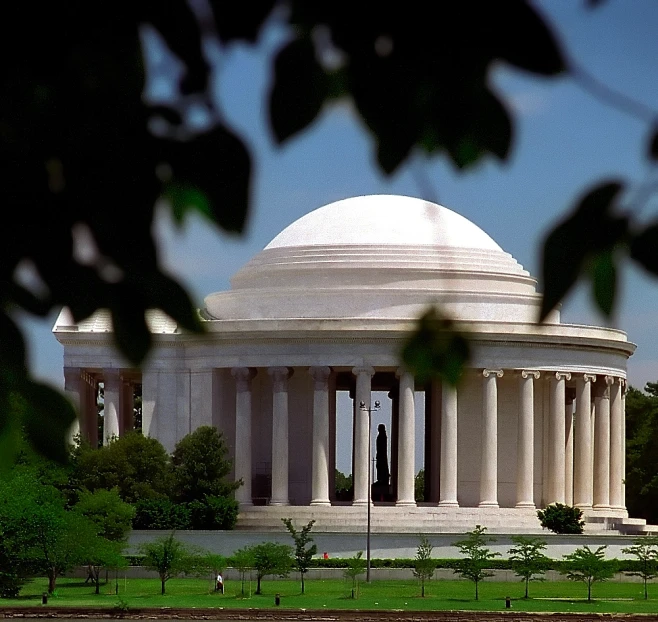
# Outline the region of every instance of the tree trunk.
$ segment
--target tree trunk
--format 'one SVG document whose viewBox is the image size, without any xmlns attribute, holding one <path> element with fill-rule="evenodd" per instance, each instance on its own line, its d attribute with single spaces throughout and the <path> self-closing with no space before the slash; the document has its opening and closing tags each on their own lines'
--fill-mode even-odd
<svg viewBox="0 0 658 622">
<path fill-rule="evenodd" d="M 301 573 L 301 593 L 304 594 L 305 592 L 304 575 L 304 573 Z"/>
<path fill-rule="evenodd" d="M 529 585 L 529 578 L 526 578 L 525 583 L 525 599 L 528 599 Z"/>
<path fill-rule="evenodd" d="M 476 579 L 475 584 L 475 599 L 476 601 L 479 600 L 478 585 L 479 582 Z"/>
<path fill-rule="evenodd" d="M 95 594 L 100 594 L 100 568 L 94 568 L 93 572 L 94 576 L 95 590 Z"/>
<path fill-rule="evenodd" d="M 591 601 L 591 581 L 589 581 L 587 582 L 588 588 L 588 602 Z"/>
<path fill-rule="evenodd" d="M 644 599 L 647 600 L 648 598 L 647 584 L 647 580 L 645 577 L 644 582 Z"/>
<path fill-rule="evenodd" d="M 51 594 L 55 591 L 56 587 L 56 581 L 57 575 L 55 570 L 51 569 L 48 573 L 48 593 Z"/>
<path fill-rule="evenodd" d="M 261 576 L 259 573 L 257 576 L 257 589 L 255 593 L 255 594 L 260 595 L 261 593 Z"/>
<path fill-rule="evenodd" d="M 166 580 L 161 578 L 161 595 L 164 595 L 165 593 L 165 586 Z"/>
</svg>

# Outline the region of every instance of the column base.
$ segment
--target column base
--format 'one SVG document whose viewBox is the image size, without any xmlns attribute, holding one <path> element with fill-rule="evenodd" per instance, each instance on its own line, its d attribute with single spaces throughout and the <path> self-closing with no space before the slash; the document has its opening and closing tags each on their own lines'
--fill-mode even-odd
<svg viewBox="0 0 658 622">
<path fill-rule="evenodd" d="M 289 505 L 289 501 L 287 500 L 270 500 L 269 505 L 272 506 L 287 506 Z"/>
<path fill-rule="evenodd" d="M 499 508 L 499 505 L 497 501 L 483 501 L 478 504 L 479 509 L 480 508 Z"/>
<path fill-rule="evenodd" d="M 400 500 L 395 503 L 396 507 L 416 507 L 416 504 L 417 505 L 415 501 L 406 501 Z"/>
<path fill-rule="evenodd" d="M 319 499 L 315 500 L 312 500 L 310 504 L 312 506 L 331 506 L 331 502 L 329 500 L 323 499 Z"/>
<path fill-rule="evenodd" d="M 536 504 L 535 506 L 534 502 L 530 502 L 526 501 L 527 502 L 520 502 L 515 505 L 515 508 L 524 509 L 536 509 Z"/>
<path fill-rule="evenodd" d="M 592 504 L 574 504 L 577 508 L 584 512 L 585 511 L 589 511 L 593 509 L 593 508 Z"/>
<path fill-rule="evenodd" d="M 594 504 L 593 506 L 593 510 L 596 511 L 601 511 L 610 510 L 611 508 L 609 504 Z"/>
<path fill-rule="evenodd" d="M 459 503 L 455 500 L 440 500 L 437 507 L 444 508 L 457 508 L 459 507 Z"/>
<path fill-rule="evenodd" d="M 253 503 L 251 502 L 239 502 L 239 510 L 246 509 L 253 507 Z"/>
<path fill-rule="evenodd" d="M 360 500 L 355 500 L 352 502 L 352 506 L 359 506 L 364 507 L 368 505 L 368 500 L 366 499 L 362 499 Z M 369 503 L 372 505 L 372 502 Z"/>
</svg>

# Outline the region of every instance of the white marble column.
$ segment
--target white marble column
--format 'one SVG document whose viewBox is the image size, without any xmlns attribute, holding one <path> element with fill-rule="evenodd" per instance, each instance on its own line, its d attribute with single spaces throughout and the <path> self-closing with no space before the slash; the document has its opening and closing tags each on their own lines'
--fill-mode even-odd
<svg viewBox="0 0 658 622">
<path fill-rule="evenodd" d="M 627 383 L 624 383 L 622 390 L 622 504 L 625 510 L 626 508 L 626 458 L 626 409 L 625 411 L 626 399 Z"/>
<path fill-rule="evenodd" d="M 74 367 L 64 367 L 64 374 L 65 383 L 64 387 L 66 396 L 72 403 L 76 412 L 76 418 L 71 425 L 69 432 L 69 443 L 74 444 L 76 436 L 80 435 L 81 401 L 81 387 L 82 383 L 81 376 L 81 369 Z"/>
<path fill-rule="evenodd" d="M 534 380 L 540 379 L 540 371 L 522 370 L 520 375 L 519 390 L 519 404 L 517 442 L 517 470 L 516 507 L 523 508 L 534 508 L 534 418 Z"/>
<path fill-rule="evenodd" d="M 622 403 L 623 379 L 619 378 L 613 380 L 610 390 L 611 394 L 610 401 L 610 486 L 609 501 L 611 509 L 620 510 L 624 509 L 622 494 L 623 466 L 623 418 Z"/>
<path fill-rule="evenodd" d="M 441 429 L 440 474 L 440 494 L 439 507 L 458 507 L 457 484 L 458 453 L 457 434 L 458 417 L 457 400 L 457 388 L 443 381 L 442 392 Z"/>
<path fill-rule="evenodd" d="M 354 413 L 355 419 L 353 449 L 354 453 L 354 496 L 353 505 L 364 505 L 370 501 L 370 493 L 368 489 L 369 471 L 369 449 L 371 444 L 370 433 L 370 415 L 368 411 L 359 408 L 362 401 L 367 409 L 371 409 L 371 379 L 375 372 L 373 367 L 354 367 L 352 371 L 356 378 L 356 390 L 354 404 Z"/>
<path fill-rule="evenodd" d="M 573 504 L 583 510 L 588 510 L 592 508 L 593 501 L 592 456 L 591 413 L 591 383 L 596 380 L 596 375 L 584 374 L 576 379 L 576 409 L 574 463 L 574 493 Z"/>
<path fill-rule="evenodd" d="M 308 370 L 314 381 L 313 398 L 313 439 L 312 496 L 311 505 L 330 505 L 329 492 L 329 479 L 330 471 L 329 462 L 330 454 L 329 431 L 329 390 L 328 381 L 331 371 L 329 367 L 312 367 Z"/>
<path fill-rule="evenodd" d="M 494 370 L 486 369 L 482 371 L 484 379 L 483 391 L 481 462 L 480 497 L 479 507 L 498 507 L 497 494 L 497 471 L 498 467 L 497 460 L 497 379 L 503 376 L 503 370 Z"/>
<path fill-rule="evenodd" d="M 236 383 L 236 434 L 235 457 L 235 480 L 242 480 L 243 484 L 236 490 L 235 497 L 241 507 L 252 506 L 252 433 L 251 429 L 252 415 L 252 405 L 251 380 L 255 374 L 251 368 L 239 367 L 231 370 Z"/>
<path fill-rule="evenodd" d="M 575 389 L 566 386 L 565 391 L 565 503 L 571 507 L 573 504 L 573 484 L 574 462 L 574 429 L 573 404 L 575 397 Z"/>
<path fill-rule="evenodd" d="M 565 503 L 565 394 L 566 387 L 564 383 L 572 377 L 569 373 L 556 372 L 551 379 L 550 410 L 550 421 L 549 428 L 550 432 L 549 445 L 549 469 L 548 478 L 549 482 L 547 504 L 556 503 Z"/>
<path fill-rule="evenodd" d="M 401 369 L 397 373 L 400 380 L 399 399 L 398 471 L 398 482 L 396 506 L 415 506 L 415 438 L 415 413 L 414 392 L 415 384 L 413 375 Z"/>
<path fill-rule="evenodd" d="M 595 410 L 594 469 L 594 492 L 593 505 L 594 509 L 608 509 L 610 504 L 610 386 L 614 380 L 611 376 L 605 376 L 602 385 L 597 392 L 595 400 Z"/>
<path fill-rule="evenodd" d="M 104 385 L 104 414 L 103 418 L 104 422 L 103 431 L 103 445 L 109 444 L 112 439 L 119 436 L 120 428 L 120 408 L 122 383 L 119 369 L 106 369 L 103 371 Z"/>
<path fill-rule="evenodd" d="M 281 506 L 289 505 L 289 495 L 288 488 L 289 472 L 288 439 L 289 402 L 288 395 L 288 379 L 292 371 L 286 367 L 273 367 L 268 369 L 268 373 L 272 378 L 273 387 L 272 402 L 272 486 L 270 505 Z"/>
</svg>

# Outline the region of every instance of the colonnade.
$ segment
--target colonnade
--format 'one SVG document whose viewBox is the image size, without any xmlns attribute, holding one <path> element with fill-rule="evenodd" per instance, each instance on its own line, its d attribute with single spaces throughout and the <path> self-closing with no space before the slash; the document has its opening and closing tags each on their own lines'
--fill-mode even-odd
<svg viewBox="0 0 658 622">
<path fill-rule="evenodd" d="M 549 383 L 548 435 L 544 443 L 548 458 L 541 504 L 564 503 L 586 510 L 624 510 L 624 379 L 610 376 L 555 371 L 482 369 L 481 451 L 478 507 L 498 508 L 498 380 L 511 373 L 518 379 L 516 508 L 535 508 L 534 474 L 535 434 L 535 385 L 540 379 Z M 330 367 L 312 367 L 307 370 L 313 378 L 313 400 L 311 505 L 330 505 L 329 478 L 330 469 L 329 402 Z M 397 472 L 391 475 L 397 480 L 396 506 L 414 506 L 415 426 L 414 377 L 402 368 L 396 374 L 399 379 L 399 396 L 397 420 Z M 272 409 L 272 482 L 271 505 L 288 505 L 288 425 L 287 368 L 276 367 L 267 369 L 273 380 Z M 439 507 L 458 507 L 458 390 L 445 384 L 441 389 L 439 480 Z M 252 503 L 251 480 L 251 422 L 252 404 L 250 383 L 256 371 L 249 368 L 232 368 L 236 384 L 236 444 L 235 477 L 245 483 L 237 492 L 238 501 L 245 507 Z M 370 412 L 355 406 L 354 439 L 353 506 L 369 503 Z M 351 369 L 355 379 L 354 403 L 371 405 L 371 382 L 376 370 L 368 365 Z"/>
<path fill-rule="evenodd" d="M 71 438 L 80 433 L 94 448 L 99 445 L 98 414 L 98 396 L 99 384 L 104 383 L 102 444 L 107 444 L 112 438 L 121 436 L 128 430 L 133 429 L 135 372 L 115 368 L 100 370 L 90 370 L 68 367 L 64 369 L 65 393 L 77 408 L 79 416 L 71 431 Z"/>
</svg>

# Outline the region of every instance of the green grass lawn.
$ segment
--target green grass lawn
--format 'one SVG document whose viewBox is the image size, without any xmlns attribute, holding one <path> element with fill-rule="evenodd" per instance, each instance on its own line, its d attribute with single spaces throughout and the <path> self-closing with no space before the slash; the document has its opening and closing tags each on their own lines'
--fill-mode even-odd
<svg viewBox="0 0 658 622">
<path fill-rule="evenodd" d="M 522 611 L 658 613 L 658 585 L 650 585 L 650 599 L 644 602 L 641 583 L 608 583 L 593 585 L 593 602 L 586 602 L 586 587 L 583 583 L 563 582 L 531 583 L 530 599 L 523 600 L 523 584 L 487 581 L 480 583 L 480 601 L 474 601 L 474 586 L 471 582 L 435 580 L 426 585 L 426 598 L 420 598 L 420 585 L 415 580 L 374 581 L 370 584 L 360 583 L 358 599 L 351 599 L 351 583 L 343 580 L 312 580 L 306 582 L 306 594 L 301 595 L 299 582 L 294 580 L 263 581 L 262 595 L 255 595 L 256 582 L 245 582 L 245 598 L 241 594 L 241 584 L 236 581 L 227 581 L 224 595 L 213 593 L 211 580 L 189 579 L 173 579 L 167 582 L 167 593 L 162 597 L 158 579 L 119 579 L 119 596 L 115 595 L 115 584 L 113 580 L 101 586 L 101 594 L 95 595 L 93 586 L 78 579 L 59 579 L 56 595 L 49 597 L 47 607 L 68 606 L 92 606 L 115 607 L 124 602 L 128 608 L 155 607 L 190 607 L 265 608 L 274 607 L 275 594 L 280 593 L 281 607 L 315 609 L 460 610 L 501 610 L 505 608 L 505 596 L 512 597 L 512 610 Z M 1 599 L 0 606 L 33 606 L 41 603 L 41 594 L 48 588 L 45 580 L 37 579 L 24 587 L 18 599 Z"/>
</svg>

